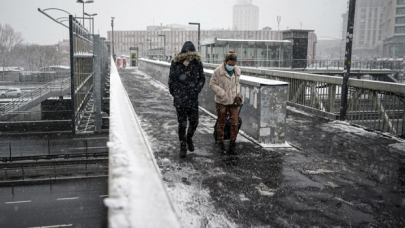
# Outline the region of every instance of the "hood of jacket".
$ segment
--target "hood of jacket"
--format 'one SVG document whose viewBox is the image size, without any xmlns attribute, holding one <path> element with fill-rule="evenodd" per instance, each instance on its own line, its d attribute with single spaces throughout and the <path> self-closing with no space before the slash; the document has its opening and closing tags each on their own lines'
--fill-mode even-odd
<svg viewBox="0 0 405 228">
<path fill-rule="evenodd" d="M 228 75 L 225 69 L 225 65 L 227 64 L 224 63 L 219 67 L 220 75 Z M 240 76 L 241 75 L 241 71 L 239 67 L 235 65 L 234 72 L 234 73 L 236 76 Z"/>
<path fill-rule="evenodd" d="M 173 61 L 176 62 L 181 62 L 187 59 L 195 59 L 199 62 L 201 62 L 201 56 L 197 51 L 194 45 L 191 41 L 186 41 L 183 46 L 181 52 L 175 57 Z"/>
</svg>

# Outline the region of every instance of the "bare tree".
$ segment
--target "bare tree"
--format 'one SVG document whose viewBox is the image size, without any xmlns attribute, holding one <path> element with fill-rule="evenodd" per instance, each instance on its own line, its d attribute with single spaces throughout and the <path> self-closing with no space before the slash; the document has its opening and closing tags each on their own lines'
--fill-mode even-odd
<svg viewBox="0 0 405 228">
<path fill-rule="evenodd" d="M 20 32 L 16 32 L 10 25 L 6 24 L 4 26 L 0 23 L 0 58 L 1 64 L 3 68 L 3 79 L 4 81 L 5 73 L 5 68 L 9 65 L 10 61 L 9 60 L 10 54 L 16 46 L 22 43 L 23 42 L 23 38 L 21 33 Z"/>
</svg>

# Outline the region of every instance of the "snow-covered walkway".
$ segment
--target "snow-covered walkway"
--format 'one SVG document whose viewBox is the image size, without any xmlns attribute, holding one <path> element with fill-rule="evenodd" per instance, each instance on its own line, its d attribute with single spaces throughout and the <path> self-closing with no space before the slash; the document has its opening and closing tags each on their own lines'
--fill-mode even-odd
<svg viewBox="0 0 405 228">
<path fill-rule="evenodd" d="M 168 192 L 183 227 L 276 227 L 343 226 L 403 227 L 405 222 L 405 141 L 369 132 L 338 122 L 334 122 L 292 109 L 288 110 L 287 140 L 296 148 L 290 149 L 263 149 L 238 135 L 237 147 L 240 154 L 237 159 L 216 154 L 212 131 L 215 119 L 201 111 L 199 127 L 194 138 L 196 150 L 185 159 L 180 159 L 178 155 L 179 147 L 176 115 L 169 92 L 164 86 L 135 68 L 125 69 L 120 71 L 121 79 L 148 139 L 161 172 Z"/>
</svg>

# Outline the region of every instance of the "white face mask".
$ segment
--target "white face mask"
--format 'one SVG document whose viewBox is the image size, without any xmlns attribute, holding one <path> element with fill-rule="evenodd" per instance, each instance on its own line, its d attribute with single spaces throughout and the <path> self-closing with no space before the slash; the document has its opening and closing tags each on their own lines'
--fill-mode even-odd
<svg viewBox="0 0 405 228">
<path fill-rule="evenodd" d="M 233 71 L 235 67 L 236 66 L 225 65 L 227 66 L 225 66 L 228 71 Z"/>
</svg>

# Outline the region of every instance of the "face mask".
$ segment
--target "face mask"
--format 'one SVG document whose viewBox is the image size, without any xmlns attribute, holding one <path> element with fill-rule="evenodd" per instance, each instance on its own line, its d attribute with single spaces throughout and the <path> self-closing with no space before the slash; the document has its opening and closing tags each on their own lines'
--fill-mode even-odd
<svg viewBox="0 0 405 228">
<path fill-rule="evenodd" d="M 235 67 L 235 66 L 226 65 L 225 68 L 226 66 L 227 71 L 233 71 Z"/>
</svg>

